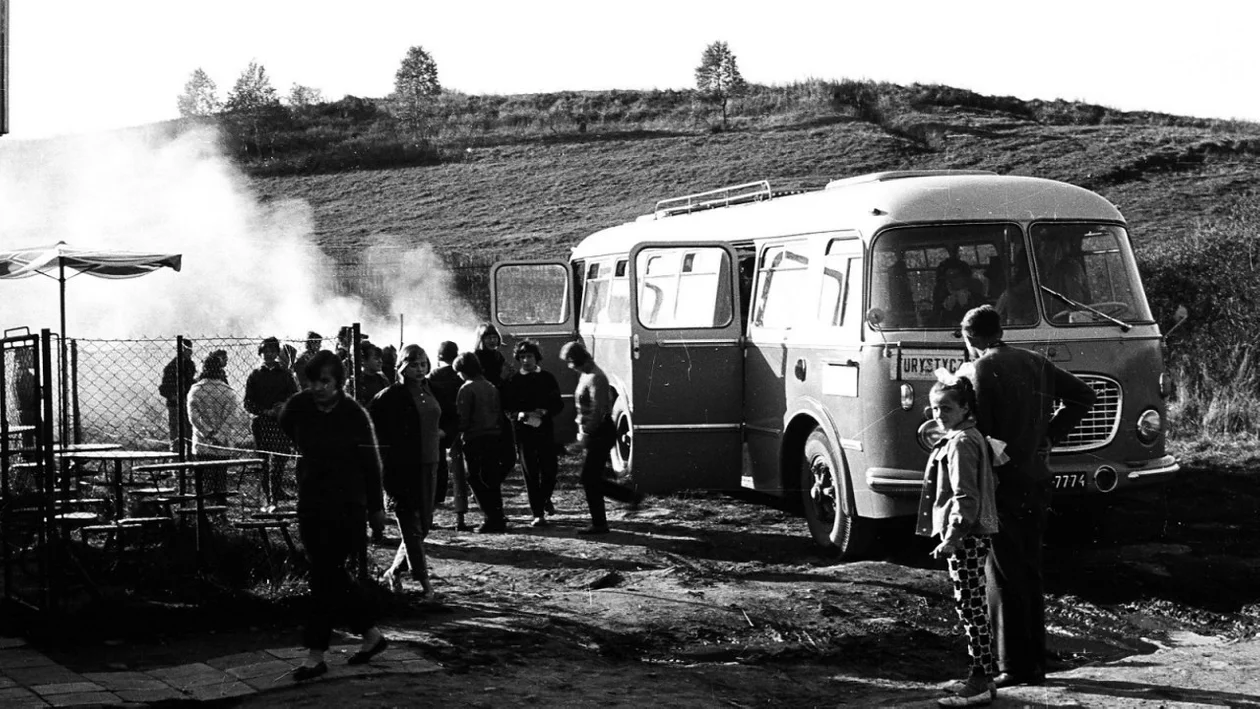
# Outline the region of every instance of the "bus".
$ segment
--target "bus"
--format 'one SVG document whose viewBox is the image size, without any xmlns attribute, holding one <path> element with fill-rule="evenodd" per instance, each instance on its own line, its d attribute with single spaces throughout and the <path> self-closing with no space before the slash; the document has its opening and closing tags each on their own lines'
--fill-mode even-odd
<svg viewBox="0 0 1260 709">
<path fill-rule="evenodd" d="M 1142 288 L 1124 218 L 1114 205 L 1088 190 L 1056 181 L 975 171 L 896 171 L 835 180 L 821 189 L 775 191 L 767 180 L 659 201 L 650 213 L 585 237 L 564 260 L 496 263 L 491 274 L 492 317 L 508 341 L 530 336 L 554 354 L 565 339 L 583 340 L 615 389 L 613 468 L 644 492 L 745 489 L 798 502 L 814 541 L 848 559 L 874 553 L 880 520 L 916 515 L 928 452 L 940 433 L 925 408 L 936 369 L 956 370 L 968 357 L 959 324 L 966 310 L 987 303 L 1000 310 L 1008 344 L 1039 352 L 1089 384 L 1097 394 L 1096 406 L 1049 456 L 1056 496 L 1107 495 L 1171 479 L 1180 467 L 1165 449 L 1165 404 L 1174 387 L 1162 360 L 1161 335 Z M 564 391 L 572 391 L 573 373 L 560 372 Z"/>
</svg>

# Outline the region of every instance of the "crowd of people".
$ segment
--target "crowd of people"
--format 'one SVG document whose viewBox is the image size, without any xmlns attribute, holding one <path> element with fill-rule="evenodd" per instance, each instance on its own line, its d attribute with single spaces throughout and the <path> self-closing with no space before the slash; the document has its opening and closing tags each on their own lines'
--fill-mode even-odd
<svg viewBox="0 0 1260 709">
<path fill-rule="evenodd" d="M 272 503 L 291 498 L 283 483 L 287 459 L 296 458 L 296 510 L 299 532 L 310 566 L 311 615 L 303 638 L 310 655 L 295 676 L 302 680 L 327 672 L 325 657 L 334 618 L 342 618 L 364 641 L 350 663 L 367 662 L 389 644 L 373 623 L 362 591 L 346 564 L 365 543 L 365 527 L 382 542 L 386 509 L 392 510 L 402 541 L 380 581 L 399 591 L 408 572 L 426 597 L 434 596 L 423 543 L 434 526 L 434 509 L 453 495 L 457 530 L 473 531 L 466 521 L 469 488 L 483 518 L 476 532 L 495 535 L 509 529 L 501 486 L 519 463 L 524 476 L 532 527 L 548 527 L 559 468 L 553 420 L 563 410 L 563 398 L 556 378 L 543 365 L 546 356 L 537 342 L 526 339 L 514 345 L 511 363 L 503 356 L 501 334 L 489 323 L 479 326 L 472 350 L 461 352 L 456 343 L 444 340 L 437 348 L 437 369 L 421 346 L 411 343 L 398 352 L 362 341 L 358 369 L 351 363 L 344 330 L 336 352 L 321 349 L 323 338 L 312 330 L 301 355 L 271 336 L 258 345 L 259 365 L 249 373 L 240 401 L 224 376 L 227 354 L 221 349 L 206 356 L 198 372 L 188 338 L 164 371 L 159 393 L 167 400 L 172 446 L 182 445 L 181 431 L 191 431 L 192 451 L 200 457 L 223 457 L 235 454 L 230 434 L 243 411 L 249 415 L 255 450 L 269 455 L 261 486 Z M 605 496 L 637 506 L 643 495 L 610 480 L 605 471 L 613 442 L 610 384 L 582 343 L 571 341 L 558 354 L 581 377 L 575 394 L 580 442 L 587 452 L 581 475 L 592 523 L 578 534 L 608 534 Z"/>
</svg>

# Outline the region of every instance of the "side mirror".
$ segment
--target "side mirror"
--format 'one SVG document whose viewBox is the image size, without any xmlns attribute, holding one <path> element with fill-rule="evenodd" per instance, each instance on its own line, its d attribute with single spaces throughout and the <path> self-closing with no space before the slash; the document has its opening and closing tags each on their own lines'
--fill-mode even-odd
<svg viewBox="0 0 1260 709">
<path fill-rule="evenodd" d="M 873 328 L 879 329 L 880 324 L 885 320 L 885 313 L 883 309 L 876 307 L 872 307 L 867 311 L 866 316 L 867 323 Z"/>
<path fill-rule="evenodd" d="M 1174 331 L 1189 319 L 1189 311 L 1183 304 L 1179 304 L 1174 314 L 1174 324 L 1167 332 L 1163 333 L 1163 337 L 1166 338 Z"/>
</svg>

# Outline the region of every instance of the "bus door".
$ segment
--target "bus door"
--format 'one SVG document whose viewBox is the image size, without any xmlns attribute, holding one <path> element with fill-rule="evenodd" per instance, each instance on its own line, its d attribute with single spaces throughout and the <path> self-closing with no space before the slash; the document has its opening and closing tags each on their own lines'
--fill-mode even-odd
<svg viewBox="0 0 1260 709">
<path fill-rule="evenodd" d="M 779 470 L 779 455 L 789 400 L 796 395 L 809 371 L 807 362 L 800 362 L 801 353 L 788 348 L 799 350 L 800 338 L 792 338 L 793 328 L 804 326 L 806 345 L 817 331 L 812 322 L 817 308 L 817 293 L 809 286 L 813 282 L 810 255 L 814 248 L 806 237 L 765 243 L 757 255 L 749 320 L 744 389 L 746 420 L 746 435 L 750 465 L 749 474 L 740 480 L 744 487 L 771 492 L 783 490 L 783 479 Z"/>
<path fill-rule="evenodd" d="M 577 381 L 577 373 L 570 370 L 559 358 L 559 351 L 566 342 L 576 339 L 576 321 L 572 288 L 573 279 L 568 263 L 560 261 L 545 261 L 529 262 L 497 262 L 491 267 L 490 288 L 492 321 L 501 333 L 505 358 L 512 364 L 512 349 L 519 340 L 528 338 L 538 342 L 545 356 L 540 366 L 557 378 L 565 406 L 563 412 L 553 419 L 557 443 L 567 443 L 577 438 L 573 395 Z"/>
<path fill-rule="evenodd" d="M 743 368 L 737 259 L 733 249 L 723 243 L 643 243 L 630 251 L 631 331 L 630 395 L 613 402 L 621 450 L 629 453 L 628 466 L 633 482 L 645 491 L 660 491 L 694 488 L 735 490 L 740 484 L 743 408 Z"/>
</svg>

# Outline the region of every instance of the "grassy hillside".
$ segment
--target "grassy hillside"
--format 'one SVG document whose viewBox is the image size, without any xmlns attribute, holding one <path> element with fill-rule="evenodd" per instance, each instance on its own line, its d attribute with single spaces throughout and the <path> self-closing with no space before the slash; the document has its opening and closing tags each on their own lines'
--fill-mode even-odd
<svg viewBox="0 0 1260 709">
<path fill-rule="evenodd" d="M 438 164 L 277 176 L 263 164 L 253 166 L 257 190 L 269 198 L 303 198 L 315 208 L 317 239 L 324 250 L 349 263 L 361 247 L 382 242 L 404 247 L 427 243 L 470 276 L 498 258 L 561 257 L 586 234 L 649 212 L 656 200 L 752 180 L 769 179 L 773 186 L 819 185 L 836 178 L 892 169 L 977 169 L 1058 179 L 1093 189 L 1118 205 L 1128 220 L 1156 316 L 1167 326 L 1178 303 L 1189 305 L 1193 318 L 1168 341 L 1188 387 L 1209 391 L 1194 419 L 1205 420 L 1213 406 L 1227 408 L 1222 425 L 1238 431 L 1242 403 L 1216 404 L 1211 393 L 1248 386 L 1248 401 L 1257 389 L 1250 351 L 1260 326 L 1259 216 L 1252 204 L 1260 190 L 1260 125 L 1143 113 L 1122 113 L 1098 106 L 983 96 L 946 87 L 900 86 L 862 82 L 809 82 L 780 88 L 760 87 L 735 105 L 729 130 L 717 130 L 710 113 L 686 92 L 620 92 L 503 97 L 446 96 L 434 105 L 426 139 Z M 480 289 L 476 279 L 465 279 L 472 291 Z"/>
</svg>

